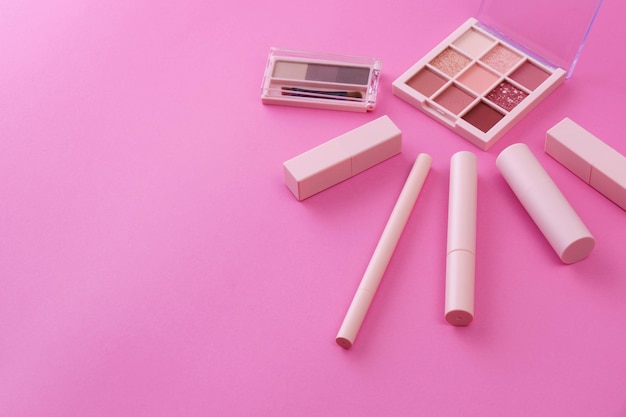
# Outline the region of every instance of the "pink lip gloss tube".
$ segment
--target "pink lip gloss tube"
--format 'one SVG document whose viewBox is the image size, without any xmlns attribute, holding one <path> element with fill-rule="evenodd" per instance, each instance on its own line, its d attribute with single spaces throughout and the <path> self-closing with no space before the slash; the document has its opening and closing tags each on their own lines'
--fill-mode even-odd
<svg viewBox="0 0 626 417">
<path fill-rule="evenodd" d="M 559 257 L 563 263 L 568 264 L 577 262 L 585 258 L 592 250 L 595 244 L 595 240 L 569 203 L 526 145 L 521 143 L 517 143 L 510 146 L 502 151 L 496 160 L 496 164 L 504 178 Z"/>
<path fill-rule="evenodd" d="M 451 159 L 449 191 L 448 222 L 446 272 L 445 311 L 445 319 L 454 326 L 466 326 L 472 322 L 474 314 L 475 262 L 476 235 L 477 193 L 477 157 L 471 152 L 464 151 L 454 154 Z"/>
<path fill-rule="evenodd" d="M 336 343 L 345 349 L 349 349 L 353 344 L 393 253 L 432 164 L 432 159 L 430 155 L 422 153 L 418 155 L 381 236 L 341 326 L 336 338 Z"/>
</svg>

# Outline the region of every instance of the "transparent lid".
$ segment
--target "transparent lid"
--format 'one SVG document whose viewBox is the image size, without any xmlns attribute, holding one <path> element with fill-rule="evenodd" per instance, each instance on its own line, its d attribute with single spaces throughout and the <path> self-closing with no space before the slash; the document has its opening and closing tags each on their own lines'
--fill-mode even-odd
<svg viewBox="0 0 626 417">
<path fill-rule="evenodd" d="M 483 0 L 477 16 L 481 27 L 523 51 L 532 57 L 551 67 L 559 67 L 566 71 L 569 78 L 577 62 L 583 46 L 603 0 L 515 0 L 511 1 L 495 0 Z"/>
</svg>

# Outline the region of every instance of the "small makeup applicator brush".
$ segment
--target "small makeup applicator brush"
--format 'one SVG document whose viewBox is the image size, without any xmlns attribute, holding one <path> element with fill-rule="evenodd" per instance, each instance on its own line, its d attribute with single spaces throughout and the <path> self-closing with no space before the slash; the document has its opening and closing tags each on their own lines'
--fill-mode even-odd
<svg viewBox="0 0 626 417">
<path fill-rule="evenodd" d="M 359 99 L 363 98 L 363 94 L 358 91 L 333 91 L 313 90 L 305 89 L 294 87 L 282 87 L 282 94 L 285 95 L 301 97 L 310 97 L 313 95 L 332 96 L 328 98 L 335 98 L 339 99 L 344 98 L 350 98 Z"/>
</svg>

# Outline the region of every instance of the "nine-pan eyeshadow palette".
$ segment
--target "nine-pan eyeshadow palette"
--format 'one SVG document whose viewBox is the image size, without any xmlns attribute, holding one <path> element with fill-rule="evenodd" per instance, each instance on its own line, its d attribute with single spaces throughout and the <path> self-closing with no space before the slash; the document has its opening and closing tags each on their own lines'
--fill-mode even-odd
<svg viewBox="0 0 626 417">
<path fill-rule="evenodd" d="M 261 98 L 264 104 L 272 104 L 365 112 L 373 110 L 376 104 L 379 77 L 382 64 L 380 59 L 360 57 L 271 48 L 268 59 L 263 81 Z"/>
<path fill-rule="evenodd" d="M 546 66 L 509 44 L 499 39 L 480 28 L 476 19 L 471 18 L 457 30 L 396 80 L 392 84 L 394 94 L 441 122 L 485 151 L 563 81 L 566 76 L 565 70 Z"/>
</svg>

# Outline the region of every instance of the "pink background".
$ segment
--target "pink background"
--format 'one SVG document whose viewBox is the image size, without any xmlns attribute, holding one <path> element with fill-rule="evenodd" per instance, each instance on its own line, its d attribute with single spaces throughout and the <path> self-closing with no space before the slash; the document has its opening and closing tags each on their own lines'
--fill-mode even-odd
<svg viewBox="0 0 626 417">
<path fill-rule="evenodd" d="M 626 214 L 542 152 L 546 130 L 567 115 L 626 155 L 623 126 L 626 89 L 625 2 L 606 0 L 573 77 L 485 153 L 391 94 L 391 82 L 479 9 L 479 0 L 369 2 L 349 0 L 238 2 L 135 0 L 4 0 L 0 4 L 0 416 L 390 416 L 626 416 Z M 378 108 L 367 114 L 261 105 L 260 81 L 270 46 L 381 57 L 384 65 Z M 520 140 L 528 144 L 598 240 L 590 258 L 570 266 L 561 263 L 501 177 L 493 162 L 503 148 Z M 403 153 L 304 202 L 297 202 L 282 182 L 282 162 L 314 146 L 387 113 L 404 132 Z M 476 319 L 468 328 L 451 328 L 443 319 L 449 157 L 460 149 L 474 151 L 479 159 Z M 434 164 L 352 351 L 343 351 L 333 339 L 415 157 L 421 151 L 433 155 Z"/>
</svg>

